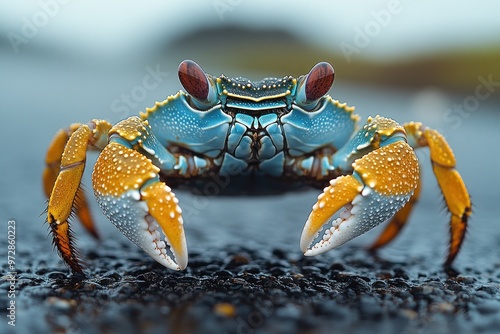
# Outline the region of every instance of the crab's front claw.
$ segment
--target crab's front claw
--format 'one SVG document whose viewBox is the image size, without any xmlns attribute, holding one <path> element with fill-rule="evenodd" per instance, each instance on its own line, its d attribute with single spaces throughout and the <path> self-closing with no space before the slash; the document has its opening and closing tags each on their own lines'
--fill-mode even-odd
<svg viewBox="0 0 500 334">
<path fill-rule="evenodd" d="M 318 198 L 318 202 L 315 204 L 303 230 L 300 242 L 300 246 L 305 255 L 315 255 L 326 251 L 342 244 L 355 237 L 357 235 L 352 235 L 355 230 L 351 228 L 354 223 L 351 211 L 353 207 L 352 203 L 358 194 L 360 194 L 363 188 L 362 184 L 354 177 L 350 176 L 343 176 L 331 181 L 330 184 Z M 313 241 L 319 234 L 324 225 L 330 221 L 333 226 L 327 228 L 322 239 L 311 248 L 309 248 Z M 345 206 L 345 209 L 338 219 L 333 219 L 334 215 Z"/>
<path fill-rule="evenodd" d="M 103 150 L 96 163 L 93 175 L 93 186 L 99 204 L 105 214 L 116 227 L 128 238 L 147 253 L 155 260 L 164 266 L 174 270 L 182 270 L 187 266 L 188 256 L 181 212 L 177 199 L 169 187 L 159 180 L 159 168 L 152 164 L 151 160 L 133 149 L 116 142 L 112 142 Z"/>
<path fill-rule="evenodd" d="M 301 249 L 306 256 L 316 255 L 341 245 L 350 240 L 366 232 L 390 218 L 406 204 L 413 193 L 418 183 L 419 171 L 417 159 L 411 147 L 404 141 L 397 142 L 381 147 L 356 160 L 353 164 L 353 175 L 343 176 L 331 181 L 329 186 L 320 194 L 304 227 L 300 242 Z M 322 238 L 316 240 L 319 236 L 324 227 Z"/>
<path fill-rule="evenodd" d="M 146 202 L 150 217 L 145 215 L 148 226 L 148 230 L 141 233 L 147 238 L 143 238 L 139 246 L 158 262 L 171 269 L 178 270 L 182 270 L 186 268 L 188 261 L 188 256 L 187 247 L 183 225 L 182 211 L 178 205 L 178 200 L 170 188 L 161 182 L 155 182 L 141 190 L 142 199 Z M 154 229 L 159 226 L 165 235 L 163 242 L 160 238 L 160 233 Z M 172 256 L 167 254 L 168 249 L 166 248 L 169 244 Z M 156 220 L 158 225 L 154 224 Z"/>
</svg>

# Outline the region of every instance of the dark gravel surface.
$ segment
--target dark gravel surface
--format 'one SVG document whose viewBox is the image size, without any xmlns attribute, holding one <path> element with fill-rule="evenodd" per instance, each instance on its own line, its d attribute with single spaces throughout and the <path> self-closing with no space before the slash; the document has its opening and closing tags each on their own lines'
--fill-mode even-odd
<svg viewBox="0 0 500 334">
<path fill-rule="evenodd" d="M 94 241 L 75 223 L 75 230 L 80 235 L 78 244 L 87 263 L 86 278 L 72 276 L 41 233 L 28 234 L 20 228 L 17 269 L 17 318 L 16 333 L 44 332 L 67 333 L 323 333 L 337 332 L 372 333 L 377 332 L 400 333 L 497 333 L 500 326 L 500 249 L 492 247 L 500 240 L 498 233 L 484 234 L 476 228 L 472 228 L 456 264 L 459 275 L 451 278 L 441 268 L 446 242 L 445 216 L 437 214 L 439 226 L 431 236 L 426 232 L 433 223 L 433 210 L 417 210 L 414 221 L 394 243 L 374 257 L 363 250 L 377 233 L 371 233 L 324 255 L 311 258 L 302 256 L 297 247 L 304 214 L 315 197 L 316 190 L 289 195 L 264 197 L 208 198 L 204 210 L 199 212 L 193 207 L 201 199 L 183 192 L 177 193 L 185 208 L 185 217 L 192 223 L 186 225 L 190 254 L 189 267 L 184 272 L 173 272 L 159 265 L 123 237 L 115 228 L 98 214 L 103 242 Z M 423 199 L 419 208 L 432 207 L 432 201 Z M 7 294 L 0 294 L 0 304 L 7 305 Z M 1 289 L 8 290 L 8 282 L 2 282 Z M 12 330 L 4 321 L 0 326 Z"/>
<path fill-rule="evenodd" d="M 498 283 L 500 276 L 500 265 L 489 270 L 490 279 L 481 279 L 473 268 L 466 268 L 463 274 L 450 278 L 440 271 L 428 272 L 418 259 L 407 262 L 391 262 L 369 256 L 361 250 L 346 246 L 334 259 L 330 257 L 320 259 L 292 256 L 280 249 L 260 251 L 246 247 L 230 246 L 223 249 L 213 248 L 205 252 L 191 252 L 189 268 L 183 273 L 171 272 L 151 261 L 147 260 L 128 243 L 108 242 L 86 253 L 91 268 L 86 279 L 70 276 L 51 254 L 39 258 L 30 266 L 19 268 L 17 285 L 19 317 L 17 329 L 29 332 L 51 331 L 58 333 L 134 333 L 138 332 L 157 333 L 169 332 L 174 333 L 302 333 L 351 332 L 445 333 L 458 332 L 494 333 L 500 326 L 500 289 Z M 4 304 L 5 295 L 1 295 L 0 303 Z M 6 289 L 7 282 L 1 284 L 2 289 Z"/>
</svg>

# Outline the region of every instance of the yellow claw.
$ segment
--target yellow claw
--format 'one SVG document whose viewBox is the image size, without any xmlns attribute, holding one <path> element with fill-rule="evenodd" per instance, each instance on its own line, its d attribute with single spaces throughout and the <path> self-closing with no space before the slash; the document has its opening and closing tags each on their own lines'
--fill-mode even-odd
<svg viewBox="0 0 500 334">
<path fill-rule="evenodd" d="M 117 142 L 111 142 L 102 152 L 96 163 L 92 177 L 94 190 L 98 202 L 104 213 L 109 219 L 122 233 L 159 263 L 171 269 L 182 270 L 187 266 L 187 249 L 181 214 L 177 199 L 169 187 L 159 180 L 159 169 L 147 158 L 138 152 Z M 160 231 L 164 233 L 166 237 L 162 238 Z M 171 257 L 169 251 L 173 252 Z"/>
<path fill-rule="evenodd" d="M 186 268 L 187 264 L 187 248 L 183 225 L 182 211 L 177 204 L 177 199 L 169 187 L 159 181 L 147 187 L 141 191 L 144 200 L 147 204 L 150 214 L 156 221 L 164 232 L 169 243 L 173 254 L 177 261 L 178 269 L 182 270 Z"/>
<path fill-rule="evenodd" d="M 360 175 L 365 184 L 382 195 L 387 196 L 394 196 L 411 194 L 416 187 L 419 179 L 419 168 L 417 159 L 411 147 L 405 142 L 400 141 L 380 148 L 369 153 L 363 157 L 355 161 L 353 165 L 354 170 Z"/>
<path fill-rule="evenodd" d="M 306 255 L 315 255 L 338 246 L 362 234 L 390 218 L 405 205 L 414 191 L 417 185 L 419 174 L 418 162 L 412 149 L 406 142 L 400 141 L 379 148 L 356 160 L 353 164 L 354 172 L 353 176 L 343 176 L 331 181 L 329 185 L 319 197 L 304 227 L 301 239 L 301 248 Z M 329 221 L 332 225 L 326 228 L 322 239 L 311 245 L 316 236 Z M 334 218 L 335 213 L 339 213 L 339 217 Z"/>
<path fill-rule="evenodd" d="M 323 193 L 319 195 L 318 202 L 314 205 L 311 213 L 303 229 L 300 244 L 301 250 L 307 255 L 314 255 L 332 248 L 327 241 L 315 245 L 313 249 L 308 249 L 314 239 L 325 223 L 329 221 L 332 216 L 343 207 L 351 203 L 357 195 L 361 193 L 363 186 L 357 179 L 350 175 L 339 177 L 331 181 L 329 186 L 324 189 Z"/>
</svg>

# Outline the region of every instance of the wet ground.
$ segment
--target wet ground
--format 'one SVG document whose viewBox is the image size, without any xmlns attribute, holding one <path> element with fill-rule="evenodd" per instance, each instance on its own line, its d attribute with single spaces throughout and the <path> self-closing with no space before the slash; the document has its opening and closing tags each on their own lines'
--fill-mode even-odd
<svg viewBox="0 0 500 334">
<path fill-rule="evenodd" d="M 441 269 L 447 245 L 447 219 L 429 164 L 428 153 L 421 154 L 424 184 L 422 197 L 408 226 L 397 240 L 373 258 L 363 248 L 374 240 L 380 228 L 324 255 L 304 259 L 299 250 L 298 241 L 303 224 L 317 195 L 316 190 L 266 197 L 239 197 L 199 198 L 184 192 L 177 194 L 184 209 L 190 261 L 185 272 L 173 272 L 158 265 L 125 239 L 99 212 L 93 204 L 103 241 L 95 242 L 75 224 L 80 249 L 87 264 L 87 278 L 73 277 L 52 249 L 42 214 L 45 206 L 40 179 L 46 145 L 57 129 L 70 123 L 96 117 L 105 117 L 114 121 L 125 115 L 114 113 L 110 106 L 112 101 L 141 82 L 145 72 L 142 67 L 130 77 L 89 74 L 87 70 L 72 72 L 56 61 L 2 57 L 2 72 L 8 83 L 0 90 L 4 137 L 9 139 L 2 148 L 0 201 L 2 227 L 0 244 L 2 272 L 7 274 L 7 221 L 14 220 L 16 226 L 15 283 L 16 327 L 8 326 L 7 312 L 9 283 L 5 276 L 0 284 L 0 331 L 75 333 L 133 333 L 141 331 L 149 333 L 323 333 L 340 332 L 369 333 L 377 332 L 406 333 L 497 333 L 500 326 L 500 237 L 498 204 L 495 197 L 500 183 L 495 173 L 500 157 L 493 143 L 498 142 L 499 102 L 492 99 L 482 102 L 480 108 L 468 116 L 447 121 L 433 91 L 414 91 L 343 85 L 339 77 L 333 94 L 355 105 L 363 120 L 370 114 L 380 113 L 402 121 L 421 120 L 445 133 L 457 156 L 459 169 L 469 187 L 475 206 L 468 234 L 455 265 L 460 274 L 449 278 Z M 146 106 L 179 88 L 173 75 L 140 102 Z M 462 103 L 466 95 L 451 95 L 449 103 Z M 160 65 L 175 71 L 177 65 L 173 63 Z M 35 65 L 26 72 L 25 61 Z"/>
<path fill-rule="evenodd" d="M 98 245 L 90 241 L 82 247 L 89 267 L 87 278 L 71 277 L 53 252 L 39 253 L 34 250 L 46 247 L 20 245 L 17 257 L 21 260 L 17 269 L 16 332 L 101 333 L 314 333 L 347 332 L 366 333 L 381 332 L 404 333 L 496 333 L 500 325 L 500 265 L 497 260 L 487 263 L 488 259 L 498 259 L 499 249 L 490 249 L 492 256 L 465 263 L 472 255 L 487 251 L 487 247 L 463 253 L 457 264 L 463 273 L 450 279 L 439 267 L 440 257 L 434 256 L 444 241 L 437 238 L 428 246 L 434 248 L 419 252 L 419 246 L 429 244 L 429 240 L 403 237 L 410 247 L 398 246 L 377 258 L 366 254 L 360 245 L 348 245 L 325 256 L 314 258 L 305 258 L 284 243 L 273 244 L 273 236 L 244 241 L 261 233 L 242 233 L 231 242 L 226 239 L 205 243 L 206 248 L 191 247 L 189 266 L 185 272 L 171 272 L 145 257 L 143 253 L 123 238 L 111 238 Z M 193 246 L 196 233 L 208 233 L 221 226 L 211 226 L 203 232 L 200 226 L 187 231 Z M 6 306 L 7 298 L 2 294 L 0 301 Z M 8 282 L 1 286 L 6 290 Z"/>
</svg>

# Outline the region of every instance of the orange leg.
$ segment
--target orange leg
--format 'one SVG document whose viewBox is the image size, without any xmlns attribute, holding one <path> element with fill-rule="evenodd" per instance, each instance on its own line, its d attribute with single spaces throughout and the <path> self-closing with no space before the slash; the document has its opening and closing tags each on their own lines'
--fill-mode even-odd
<svg viewBox="0 0 500 334">
<path fill-rule="evenodd" d="M 44 187 L 46 194 L 50 194 L 47 211 L 47 218 L 53 237 L 53 241 L 61 256 L 74 272 L 83 273 L 79 258 L 73 243 L 73 239 L 68 221 L 72 212 L 76 213 L 85 226 L 95 235 L 95 229 L 88 208 L 87 202 L 80 185 L 81 178 L 83 174 L 87 148 L 102 149 L 107 141 L 107 135 L 111 126 L 108 122 L 100 120 L 94 120 L 87 125 L 73 124 L 68 132 L 60 130 L 49 147 L 46 160 L 47 166 L 43 175 Z"/>
<path fill-rule="evenodd" d="M 51 193 L 59 173 L 61 165 L 61 159 L 66 145 L 70 137 L 82 124 L 73 124 L 67 129 L 63 129 L 59 130 L 51 143 L 47 152 L 45 161 L 46 165 L 43 176 L 44 190 L 46 197 L 50 198 Z M 86 195 L 82 188 L 79 187 L 75 198 L 74 211 L 82 224 L 93 237 L 99 240 L 99 236 L 89 209 Z"/>
<path fill-rule="evenodd" d="M 433 170 L 444 198 L 447 208 L 451 215 L 450 224 L 450 241 L 448 255 L 445 262 L 445 267 L 450 267 L 457 255 L 463 242 L 467 228 L 469 218 L 472 212 L 470 197 L 466 187 L 458 171 L 455 169 L 456 163 L 455 157 L 452 150 L 443 136 L 435 130 L 425 127 L 420 123 L 412 122 L 404 125 L 410 142 L 414 147 L 429 147 Z"/>
</svg>

